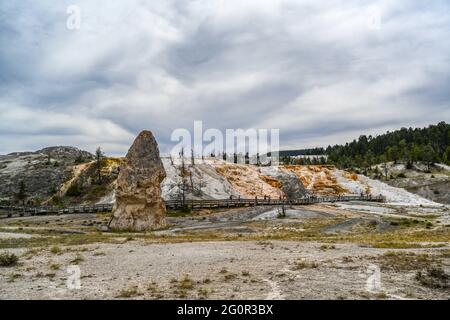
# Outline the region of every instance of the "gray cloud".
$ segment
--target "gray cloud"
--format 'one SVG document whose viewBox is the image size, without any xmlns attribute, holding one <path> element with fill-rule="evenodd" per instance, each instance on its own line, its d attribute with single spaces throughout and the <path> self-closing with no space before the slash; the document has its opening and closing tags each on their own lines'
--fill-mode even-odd
<svg viewBox="0 0 450 320">
<path fill-rule="evenodd" d="M 108 154 L 124 154 L 136 133 L 146 128 L 154 131 L 164 153 L 169 151 L 171 130 L 181 127 L 191 128 L 194 120 L 203 120 L 205 128 L 280 128 L 282 148 L 310 147 L 348 141 L 362 133 L 375 134 L 405 126 L 421 126 L 450 119 L 450 28 L 450 4 L 446 1 L 421 2 L 417 1 L 312 1 L 276 0 L 264 2 L 254 0 L 128 1 L 15 1 L 0 3 L 0 153 L 35 149 L 54 144 L 75 145 L 92 151 L 100 144 Z M 81 7 L 82 21 L 81 30 L 68 30 L 66 9 L 71 3 Z"/>
</svg>

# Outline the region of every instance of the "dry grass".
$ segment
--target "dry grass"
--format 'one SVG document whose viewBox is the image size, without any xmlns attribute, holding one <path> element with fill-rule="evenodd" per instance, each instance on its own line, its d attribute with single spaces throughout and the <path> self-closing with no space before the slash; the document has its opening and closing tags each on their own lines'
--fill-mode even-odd
<svg viewBox="0 0 450 320">
<path fill-rule="evenodd" d="M 51 270 L 56 270 L 54 271 L 59 270 L 61 269 L 61 265 L 59 264 L 52 263 L 54 264 L 50 264 L 50 266 L 49 266 Z"/>
<path fill-rule="evenodd" d="M 210 296 L 210 291 L 204 288 L 200 288 L 198 291 L 198 295 L 200 299 L 204 299 L 208 298 L 209 294 Z"/>
<path fill-rule="evenodd" d="M 317 266 L 319 266 L 317 262 L 301 260 L 296 262 L 295 263 L 292 269 L 295 270 L 310 269 L 314 269 L 319 267 Z"/>
<path fill-rule="evenodd" d="M 327 245 L 325 244 L 320 246 L 320 250 L 324 251 L 329 250 L 336 249 L 335 245 Z"/>
<path fill-rule="evenodd" d="M 13 273 L 9 275 L 8 274 L 7 281 L 8 282 L 10 283 L 15 282 L 15 280 L 21 278 L 22 276 L 22 274 L 18 273 Z"/>
<path fill-rule="evenodd" d="M 242 276 L 246 277 L 250 276 L 250 272 L 246 270 L 245 270 L 241 272 Z"/>
<path fill-rule="evenodd" d="M 224 279 L 225 281 L 229 281 L 233 280 L 237 278 L 237 275 L 233 273 L 228 273 L 224 275 Z"/>
<path fill-rule="evenodd" d="M 63 250 L 58 246 L 55 246 L 51 247 L 50 251 L 51 253 L 59 255 L 62 254 Z"/>
<path fill-rule="evenodd" d="M 409 252 L 395 252 L 391 251 L 377 257 L 376 258 L 376 262 L 382 269 L 386 270 L 390 270 L 398 272 L 410 271 L 419 270 L 433 266 L 439 266 L 442 262 L 434 256 L 426 254 L 417 254 Z"/>
<path fill-rule="evenodd" d="M 84 261 L 85 259 L 80 255 L 78 254 L 69 262 L 73 264 L 78 264 Z"/>
<path fill-rule="evenodd" d="M 178 288 L 181 290 L 190 290 L 194 288 L 195 282 L 188 276 L 190 275 L 185 275 L 178 283 Z"/>
<path fill-rule="evenodd" d="M 116 297 L 117 298 L 129 298 L 136 297 L 142 295 L 142 293 L 140 293 L 137 286 L 131 286 L 131 287 L 124 289 L 122 289 Z"/>
</svg>

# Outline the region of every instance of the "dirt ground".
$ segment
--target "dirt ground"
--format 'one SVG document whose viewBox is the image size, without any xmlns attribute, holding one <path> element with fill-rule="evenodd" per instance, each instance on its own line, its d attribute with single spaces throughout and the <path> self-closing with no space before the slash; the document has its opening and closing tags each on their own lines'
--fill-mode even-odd
<svg viewBox="0 0 450 320">
<path fill-rule="evenodd" d="M 286 217 L 278 216 L 278 208 L 245 208 L 226 210 L 196 212 L 185 216 L 171 213 L 168 219 L 170 226 L 164 230 L 143 234 L 99 232 L 109 218 L 109 214 L 18 218 L 0 220 L 0 254 L 13 253 L 19 258 L 18 264 L 8 267 L 0 267 L 0 299 L 446 299 L 450 298 L 449 280 L 450 266 L 448 208 L 399 208 L 376 204 L 361 208 L 361 204 L 349 205 L 319 205 L 304 207 L 286 208 Z M 80 288 L 74 285 L 78 269 L 80 273 Z"/>
</svg>

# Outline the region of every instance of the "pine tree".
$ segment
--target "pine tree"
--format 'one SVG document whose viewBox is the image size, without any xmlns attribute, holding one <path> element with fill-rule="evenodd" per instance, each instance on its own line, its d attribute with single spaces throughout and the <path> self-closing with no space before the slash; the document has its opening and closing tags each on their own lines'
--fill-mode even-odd
<svg viewBox="0 0 450 320">
<path fill-rule="evenodd" d="M 27 197 L 25 182 L 22 179 L 19 184 L 19 190 L 17 194 L 17 199 L 20 201 L 22 201 L 23 206 L 25 202 L 25 200 Z"/>
</svg>

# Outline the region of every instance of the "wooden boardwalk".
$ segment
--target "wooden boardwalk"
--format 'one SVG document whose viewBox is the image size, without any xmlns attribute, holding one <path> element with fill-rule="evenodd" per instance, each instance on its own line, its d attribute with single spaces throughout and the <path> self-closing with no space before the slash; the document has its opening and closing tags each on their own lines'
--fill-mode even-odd
<svg viewBox="0 0 450 320">
<path fill-rule="evenodd" d="M 281 199 L 260 199 L 256 198 L 252 199 L 243 199 L 235 198 L 231 199 L 197 200 L 187 200 L 183 202 L 182 200 L 165 200 L 167 209 L 178 210 L 187 207 L 193 210 L 207 208 L 227 208 L 240 207 L 263 206 L 280 206 L 303 205 L 308 205 L 318 203 L 327 203 L 357 201 L 380 202 L 385 202 L 385 198 L 382 196 L 375 197 L 355 195 L 356 196 L 343 196 L 313 197 L 301 198 L 293 200 Z M 113 204 L 98 204 L 96 205 L 88 205 L 67 207 L 63 208 L 52 206 L 0 206 L 0 218 L 22 217 L 27 216 L 50 215 L 75 214 L 106 212 L 111 212 L 113 208 Z"/>
</svg>

